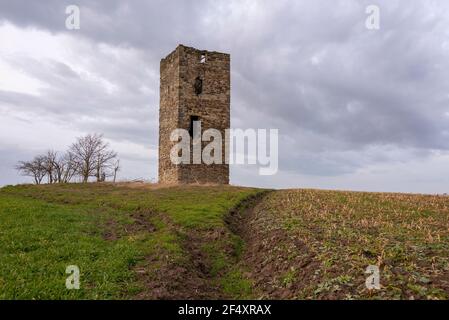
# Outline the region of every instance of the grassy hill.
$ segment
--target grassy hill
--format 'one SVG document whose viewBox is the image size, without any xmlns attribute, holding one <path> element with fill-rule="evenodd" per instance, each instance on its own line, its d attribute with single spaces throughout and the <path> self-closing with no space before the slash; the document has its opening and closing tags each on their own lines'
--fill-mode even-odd
<svg viewBox="0 0 449 320">
<path fill-rule="evenodd" d="M 289 190 L 275 191 L 227 186 L 183 186 L 166 188 L 155 185 L 117 184 L 70 184 L 66 185 L 17 186 L 0 188 L 0 299 L 188 299 L 227 298 L 348 299 L 352 298 L 417 299 L 449 299 L 449 198 L 441 196 L 359 193 L 306 190 Z M 365 288 L 366 267 L 373 264 L 380 266 L 381 291 L 370 291 Z M 81 290 L 67 290 L 65 285 L 67 265 L 77 265 L 81 272 Z"/>
</svg>

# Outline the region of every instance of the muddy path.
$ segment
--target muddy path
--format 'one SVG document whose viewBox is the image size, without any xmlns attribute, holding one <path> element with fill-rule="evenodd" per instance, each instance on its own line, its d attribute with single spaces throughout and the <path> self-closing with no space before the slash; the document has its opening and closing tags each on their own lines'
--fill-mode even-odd
<svg viewBox="0 0 449 320">
<path fill-rule="evenodd" d="M 246 218 L 258 204 L 270 192 L 263 192 L 243 200 L 224 217 L 225 225 L 204 230 L 198 229 L 193 230 L 182 228 L 176 225 L 165 215 L 159 215 L 164 222 L 170 233 L 175 235 L 178 239 L 183 252 L 182 259 L 175 258 L 162 249 L 156 255 L 152 254 L 145 258 L 145 263 L 135 268 L 140 283 L 144 285 L 144 290 L 137 295 L 135 299 L 162 299 L 166 300 L 179 299 L 194 300 L 215 299 L 232 299 L 233 297 L 223 291 L 222 279 L 232 266 L 240 264 L 241 256 L 237 251 L 235 244 L 236 236 L 244 235 L 247 229 L 246 223 L 250 220 Z M 228 265 L 216 271 L 216 255 L 223 256 Z M 215 252 L 206 249 L 211 246 L 217 251 Z M 150 266 L 156 266 L 156 269 L 149 271 Z"/>
<path fill-rule="evenodd" d="M 284 226 L 279 222 L 278 213 L 271 210 L 268 204 L 279 191 L 271 191 L 247 203 L 245 209 L 231 214 L 228 220 L 228 225 L 233 232 L 243 239 L 245 246 L 239 262 L 240 269 L 245 270 L 245 274 L 253 284 L 253 296 L 257 299 L 287 299 L 298 298 L 294 295 L 300 287 L 306 286 L 315 280 L 309 276 L 314 274 L 316 266 L 315 256 L 299 238 L 285 232 Z"/>
</svg>

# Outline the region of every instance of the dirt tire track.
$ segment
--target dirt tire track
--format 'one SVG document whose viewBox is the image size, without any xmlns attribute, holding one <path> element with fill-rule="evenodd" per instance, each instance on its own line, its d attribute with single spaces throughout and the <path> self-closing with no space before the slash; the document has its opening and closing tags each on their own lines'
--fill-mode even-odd
<svg viewBox="0 0 449 320">
<path fill-rule="evenodd" d="M 158 217 L 163 221 L 170 232 L 174 234 L 180 239 L 183 250 L 188 253 L 188 257 L 182 262 L 172 258 L 169 253 L 160 250 L 157 255 L 151 254 L 145 258 L 145 263 L 135 268 L 139 281 L 144 284 L 144 290 L 134 297 L 137 299 L 154 300 L 172 300 L 179 299 L 184 300 L 199 299 L 216 299 L 220 298 L 218 288 L 212 285 L 208 276 L 208 270 L 207 257 L 192 243 L 198 243 L 202 240 L 198 237 L 201 235 L 194 235 L 190 233 L 186 233 L 178 226 L 176 226 L 166 214 L 158 214 Z M 148 266 L 157 266 L 157 269 L 148 270 Z"/>
<path fill-rule="evenodd" d="M 295 293 L 298 288 L 308 285 L 312 281 L 311 276 L 314 272 L 317 263 L 314 259 L 314 255 L 301 240 L 285 232 L 276 222 L 276 213 L 268 212 L 264 205 L 272 196 L 276 196 L 276 191 L 264 193 L 254 200 L 244 210 L 232 214 L 228 220 L 231 230 L 243 239 L 246 245 L 239 264 L 242 270 L 247 270 L 246 276 L 252 281 L 255 298 L 268 299 L 289 299 L 296 298 Z M 285 283 L 285 276 L 290 272 L 295 275 L 289 283 Z"/>
<path fill-rule="evenodd" d="M 153 255 L 146 257 L 146 261 L 145 265 L 159 264 L 158 271 L 150 274 L 141 266 L 135 269 L 138 275 L 140 281 L 144 283 L 145 290 L 136 296 L 137 299 L 162 299 L 166 300 L 179 299 L 194 300 L 215 299 L 227 299 L 231 298 L 224 293 L 221 286 L 217 280 L 221 274 L 213 276 L 211 272 L 212 266 L 210 258 L 204 251 L 202 247 L 205 244 L 218 241 L 224 243 L 236 234 L 239 234 L 241 230 L 237 230 L 242 216 L 246 215 L 247 210 L 250 210 L 259 203 L 267 192 L 263 192 L 245 199 L 244 199 L 225 216 L 226 226 L 209 230 L 186 230 L 174 224 L 166 214 L 159 214 L 159 216 L 173 233 L 177 235 L 181 241 L 182 248 L 188 255 L 184 264 L 180 265 L 162 252 L 160 254 L 158 258 Z M 235 248 L 230 246 L 223 248 L 225 254 L 236 259 Z"/>
</svg>

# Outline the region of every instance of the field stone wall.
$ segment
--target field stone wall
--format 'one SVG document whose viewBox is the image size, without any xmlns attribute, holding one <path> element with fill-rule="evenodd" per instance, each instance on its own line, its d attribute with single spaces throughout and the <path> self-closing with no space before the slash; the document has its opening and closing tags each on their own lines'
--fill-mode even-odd
<svg viewBox="0 0 449 320">
<path fill-rule="evenodd" d="M 165 58 L 161 60 L 160 71 L 160 116 L 159 121 L 160 125 L 159 132 L 159 182 L 183 184 L 196 183 L 229 184 L 229 165 L 225 164 L 225 146 L 223 140 L 222 159 L 222 164 L 188 164 L 174 165 L 170 159 L 170 151 L 175 143 L 170 141 L 170 133 L 177 128 L 190 129 L 191 116 L 197 116 L 201 120 L 202 132 L 210 128 L 218 129 L 225 139 L 225 130 L 230 127 L 230 54 L 206 51 L 180 45 Z M 200 94 L 195 90 L 195 84 L 198 78 L 202 80 L 202 90 Z M 191 145 L 191 163 L 193 163 L 192 149 Z M 203 148 L 209 142 L 202 142 Z"/>
</svg>

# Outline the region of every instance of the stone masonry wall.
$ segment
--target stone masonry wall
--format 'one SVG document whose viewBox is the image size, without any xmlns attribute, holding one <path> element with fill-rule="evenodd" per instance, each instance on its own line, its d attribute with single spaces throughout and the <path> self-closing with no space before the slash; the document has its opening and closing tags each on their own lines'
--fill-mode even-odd
<svg viewBox="0 0 449 320">
<path fill-rule="evenodd" d="M 178 63 L 179 59 L 179 51 L 174 51 L 164 59 L 161 60 L 160 67 L 160 99 L 159 122 L 159 183 L 178 183 L 178 167 L 171 162 L 170 157 L 170 152 L 172 145 L 170 142 L 170 135 L 173 130 L 178 128 L 179 102 L 179 67 Z"/>
<path fill-rule="evenodd" d="M 173 165 L 170 160 L 170 151 L 174 143 L 169 140 L 170 132 L 176 128 L 182 128 L 189 130 L 191 116 L 197 116 L 201 120 L 202 132 L 210 128 L 218 129 L 224 138 L 226 129 L 230 128 L 230 55 L 224 53 L 204 51 L 180 45 L 177 49 L 161 61 L 161 85 L 159 153 L 159 183 L 206 183 L 229 184 L 229 166 L 225 163 L 225 153 L 223 140 L 222 160 L 223 164 L 191 164 Z M 202 79 L 202 94 L 196 94 L 194 87 L 195 81 L 198 77 Z M 209 142 L 203 142 L 203 148 Z M 204 56 L 206 61 L 201 61 Z"/>
</svg>

